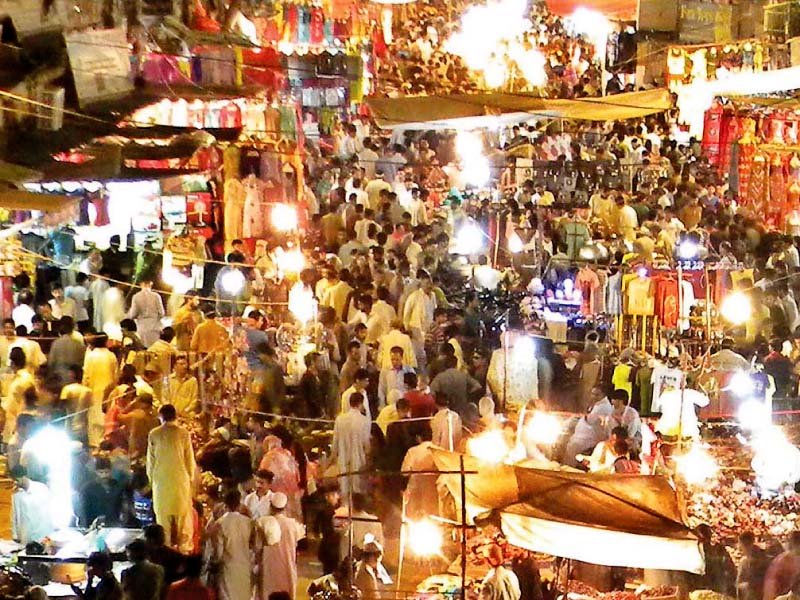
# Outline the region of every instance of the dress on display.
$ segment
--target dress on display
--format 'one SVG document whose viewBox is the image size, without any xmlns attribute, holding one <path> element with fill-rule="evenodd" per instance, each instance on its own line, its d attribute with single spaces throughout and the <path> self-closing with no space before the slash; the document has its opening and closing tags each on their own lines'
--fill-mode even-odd
<svg viewBox="0 0 800 600">
<path fill-rule="evenodd" d="M 774 225 L 779 225 L 781 218 L 781 214 L 787 202 L 787 189 L 784 162 L 779 154 L 775 154 L 772 159 L 770 171 L 769 190 L 769 200 L 766 213 L 768 222 Z"/>
<path fill-rule="evenodd" d="M 763 154 L 756 154 L 753 158 L 750 173 L 748 192 L 748 199 L 753 211 L 757 214 L 763 214 L 767 200 L 768 192 L 768 164 L 767 157 Z"/>
</svg>

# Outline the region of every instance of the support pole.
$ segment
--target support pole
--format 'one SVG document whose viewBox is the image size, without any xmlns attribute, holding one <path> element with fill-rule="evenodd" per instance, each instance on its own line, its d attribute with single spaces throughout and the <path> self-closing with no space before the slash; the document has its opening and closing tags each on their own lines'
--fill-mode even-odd
<svg viewBox="0 0 800 600">
<path fill-rule="evenodd" d="M 467 549 L 466 530 L 467 526 L 466 515 L 466 495 L 465 478 L 466 476 L 463 453 L 459 458 L 460 462 L 461 498 L 461 525 L 460 529 L 461 539 L 461 600 L 466 600 L 466 583 L 467 561 L 466 553 Z"/>
</svg>

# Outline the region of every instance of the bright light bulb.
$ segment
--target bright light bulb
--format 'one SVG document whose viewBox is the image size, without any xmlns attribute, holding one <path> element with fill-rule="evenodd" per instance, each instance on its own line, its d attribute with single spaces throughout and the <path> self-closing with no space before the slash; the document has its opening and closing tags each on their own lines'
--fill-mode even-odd
<svg viewBox="0 0 800 600">
<path fill-rule="evenodd" d="M 679 244 L 678 251 L 679 258 L 686 260 L 690 260 L 696 258 L 698 254 L 699 249 L 698 245 L 695 241 L 691 240 L 684 240 Z"/>
<path fill-rule="evenodd" d="M 441 554 L 443 543 L 443 537 L 441 529 L 430 519 L 424 519 L 420 521 L 412 521 L 407 524 L 407 534 L 408 546 L 412 553 L 418 556 L 423 557 L 437 556 Z"/>
<path fill-rule="evenodd" d="M 245 275 L 238 269 L 230 269 L 223 274 L 221 280 L 221 286 L 224 292 L 230 296 L 238 296 L 244 288 L 245 284 Z"/>
<path fill-rule="evenodd" d="M 756 483 L 762 492 L 777 492 L 786 486 L 793 487 L 800 478 L 800 450 L 789 441 L 782 429 L 775 426 L 771 426 L 764 429 L 756 435 L 752 441 L 753 455 L 751 466 L 756 474 Z"/>
<path fill-rule="evenodd" d="M 698 486 L 704 485 L 715 479 L 719 471 L 719 467 L 714 459 L 703 445 L 695 442 L 689 452 L 681 456 L 676 457 L 677 471 L 689 485 Z"/>
<path fill-rule="evenodd" d="M 746 431 L 759 432 L 771 426 L 771 413 L 765 403 L 759 400 L 753 399 L 748 399 L 741 404 L 737 412 L 737 419 L 741 428 Z"/>
<path fill-rule="evenodd" d="M 510 449 L 507 444 L 502 431 L 495 429 L 484 432 L 467 440 L 467 453 L 472 456 L 484 462 L 491 464 L 501 464 L 509 453 Z"/>
<path fill-rule="evenodd" d="M 525 431 L 528 438 L 538 444 L 551 445 L 557 442 L 562 432 L 562 425 L 560 420 L 555 416 L 542 411 L 535 411 L 533 415 L 525 426 Z"/>
<path fill-rule="evenodd" d="M 754 391 L 755 387 L 754 382 L 750 374 L 744 371 L 738 371 L 733 374 L 729 383 L 727 389 L 731 391 L 737 396 L 741 398 L 745 398 L 751 395 Z"/>
<path fill-rule="evenodd" d="M 312 291 L 304 286 L 301 282 L 297 282 L 292 288 L 289 293 L 288 302 L 288 307 L 293 316 L 303 325 L 313 320 L 316 314 L 317 304 Z"/>
<path fill-rule="evenodd" d="M 273 226 L 277 231 L 286 232 L 296 230 L 298 226 L 298 218 L 296 209 L 292 206 L 286 204 L 280 203 L 274 205 L 271 212 L 271 219 Z"/>
<path fill-rule="evenodd" d="M 470 255 L 480 253 L 484 247 L 484 234 L 480 227 L 475 222 L 470 222 L 462 227 L 456 235 L 456 254 Z"/>
<path fill-rule="evenodd" d="M 733 325 L 740 325 L 746 322 L 750 318 L 752 311 L 752 307 L 750 299 L 747 295 L 742 292 L 734 292 L 723 299 L 720 308 L 720 312 L 723 317 Z"/>
<path fill-rule="evenodd" d="M 487 87 L 493 89 L 497 89 L 501 87 L 505 84 L 507 76 L 507 69 L 505 65 L 498 60 L 495 60 L 486 65 L 484 72 L 484 77 Z"/>
<path fill-rule="evenodd" d="M 292 274 L 296 274 L 302 271 L 305 267 L 305 257 L 299 248 L 295 248 L 285 251 L 279 246 L 275 251 L 275 262 L 278 267 L 283 273 Z"/>
</svg>

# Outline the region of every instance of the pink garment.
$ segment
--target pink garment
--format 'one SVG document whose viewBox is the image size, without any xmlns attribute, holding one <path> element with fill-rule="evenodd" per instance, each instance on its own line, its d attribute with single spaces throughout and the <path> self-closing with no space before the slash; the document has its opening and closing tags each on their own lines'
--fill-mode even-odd
<svg viewBox="0 0 800 600">
<path fill-rule="evenodd" d="M 575 281 L 575 286 L 580 290 L 582 295 L 581 314 L 585 316 L 590 316 L 596 313 L 596 309 L 595 296 L 599 294 L 600 282 L 598 276 L 592 269 L 584 268 L 579 271 Z"/>
<path fill-rule="evenodd" d="M 270 435 L 266 437 L 263 443 L 266 452 L 258 468 L 269 470 L 275 475 L 271 487 L 271 491 L 285 493 L 289 501 L 286 512 L 291 516 L 296 516 L 300 508 L 300 497 L 301 493 L 299 467 L 292 453 L 288 450 L 283 448 L 280 440 L 275 436 Z"/>
</svg>

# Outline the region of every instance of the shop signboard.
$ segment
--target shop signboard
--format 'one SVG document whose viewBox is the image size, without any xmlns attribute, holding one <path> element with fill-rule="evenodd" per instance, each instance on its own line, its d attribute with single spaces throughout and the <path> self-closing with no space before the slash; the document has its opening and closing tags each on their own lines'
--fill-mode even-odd
<svg viewBox="0 0 800 600">
<path fill-rule="evenodd" d="M 83 107 L 93 102 L 111 99 L 125 95 L 133 90 L 133 82 L 131 74 L 130 49 L 123 28 L 102 30 L 90 30 L 72 33 L 65 35 L 68 56 L 75 83 L 79 104 Z"/>
<path fill-rule="evenodd" d="M 682 43 L 722 43 L 731 41 L 735 38 L 734 25 L 734 5 L 713 3 L 705 0 L 683 0 L 680 5 L 679 20 L 679 38 Z"/>
</svg>

